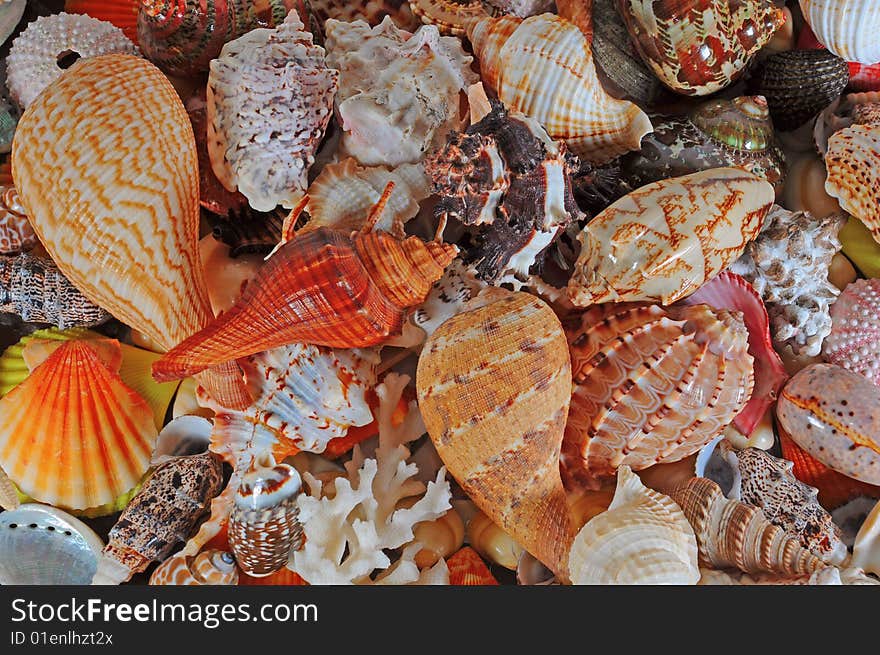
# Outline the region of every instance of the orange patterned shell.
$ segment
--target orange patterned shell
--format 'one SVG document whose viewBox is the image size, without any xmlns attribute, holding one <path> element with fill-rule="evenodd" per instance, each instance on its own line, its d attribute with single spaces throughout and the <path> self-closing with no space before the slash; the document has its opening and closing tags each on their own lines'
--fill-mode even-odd
<svg viewBox="0 0 880 655">
<path fill-rule="evenodd" d="M 230 553 L 218 550 L 204 550 L 194 556 L 189 556 L 179 553 L 166 560 L 155 569 L 149 580 L 149 585 L 184 585 L 189 586 L 212 585 L 237 585 L 239 580 L 239 574 L 234 557 Z"/>
<path fill-rule="evenodd" d="M 449 572 L 449 585 L 466 586 L 497 586 L 498 582 L 491 573 L 485 563 L 476 551 L 469 547 L 464 547 L 459 550 L 446 561 Z"/>
</svg>

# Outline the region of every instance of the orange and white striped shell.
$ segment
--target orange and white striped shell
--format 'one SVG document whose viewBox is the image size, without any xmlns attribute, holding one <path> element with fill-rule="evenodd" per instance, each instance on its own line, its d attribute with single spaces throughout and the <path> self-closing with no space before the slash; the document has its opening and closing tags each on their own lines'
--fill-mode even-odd
<svg viewBox="0 0 880 655">
<path fill-rule="evenodd" d="M 449 584 L 460 586 L 497 586 L 498 583 L 483 560 L 473 548 L 465 547 L 460 549 L 445 561 L 449 570 Z"/>
<path fill-rule="evenodd" d="M 194 556 L 189 556 L 179 553 L 162 562 L 153 572 L 149 580 L 149 585 L 183 585 L 188 586 L 211 585 L 234 585 L 238 584 L 239 575 L 235 559 L 229 552 L 218 550 L 205 550 Z"/>
<path fill-rule="evenodd" d="M 826 192 L 837 199 L 844 210 L 861 220 L 871 230 L 874 240 L 880 243 L 880 125 L 859 124 L 848 127 L 835 133 L 829 138 L 825 161 L 827 172 L 825 187 Z"/>
<path fill-rule="evenodd" d="M 748 334 L 739 314 L 702 305 L 664 309 L 654 305 L 596 305 L 566 325 L 571 354 L 574 387 L 562 449 L 562 469 L 568 482 L 598 489 L 602 479 L 611 477 L 622 464 L 639 471 L 657 463 L 678 461 L 694 453 L 718 436 L 748 402 L 753 386 L 752 356 L 748 354 Z"/>
</svg>

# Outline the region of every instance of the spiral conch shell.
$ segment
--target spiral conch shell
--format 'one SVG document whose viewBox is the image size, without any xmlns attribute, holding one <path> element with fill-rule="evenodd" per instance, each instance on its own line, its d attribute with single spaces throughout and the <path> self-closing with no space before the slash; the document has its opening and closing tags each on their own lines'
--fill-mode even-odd
<svg viewBox="0 0 880 655">
<path fill-rule="evenodd" d="M 819 41 L 831 51 L 848 61 L 866 64 L 873 64 L 880 61 L 880 40 L 876 37 L 880 29 L 880 3 L 876 0 L 800 0 L 800 6 L 807 22 Z"/>
<path fill-rule="evenodd" d="M 427 341 L 418 363 L 417 380 L 419 407 L 429 433 L 443 461 L 474 502 L 498 525 L 555 572 L 560 579 L 567 579 L 568 551 L 574 534 L 559 471 L 559 455 L 571 391 L 570 361 L 564 333 L 557 317 L 544 302 L 528 293 L 501 292 L 494 302 L 455 315 L 440 326 Z"/>
<path fill-rule="evenodd" d="M 637 475 L 626 465 L 619 470 L 615 495 L 608 510 L 589 520 L 576 536 L 570 552 L 569 567 L 573 584 L 665 584 L 694 585 L 700 580 L 697 542 L 693 529 L 682 511 L 671 498 L 644 486 Z"/>
<path fill-rule="evenodd" d="M 838 199 L 842 208 L 862 221 L 871 231 L 874 240 L 880 243 L 880 125 L 857 124 L 838 131 L 829 138 L 825 161 L 827 172 L 825 189 L 828 194 Z"/>
<path fill-rule="evenodd" d="M 189 556 L 179 553 L 164 561 L 152 574 L 149 581 L 149 585 L 185 585 L 189 586 L 210 585 L 237 585 L 239 576 L 235 558 L 228 552 L 217 550 L 205 550 L 194 556 Z"/>
<path fill-rule="evenodd" d="M 194 136 L 186 110 L 168 79 L 150 63 L 137 57 L 114 54 L 80 60 L 39 96 L 22 116 L 13 145 L 13 177 L 36 233 L 65 276 L 92 301 L 167 349 L 210 322 L 212 314 L 198 253 L 198 171 Z M 199 379 L 217 399 L 233 408 L 250 404 L 240 377 L 232 366 L 212 371 Z"/>
<path fill-rule="evenodd" d="M 605 93 L 598 79 L 590 46 L 581 31 L 573 24 L 550 13 L 521 20 L 510 16 L 487 18 L 469 24 L 468 34 L 480 63 L 484 83 L 491 87 L 505 105 L 540 121 L 554 139 L 564 140 L 575 154 L 595 165 L 604 163 L 623 153 L 640 148 L 640 139 L 652 130 L 649 118 L 633 103 L 617 100 Z"/>
</svg>

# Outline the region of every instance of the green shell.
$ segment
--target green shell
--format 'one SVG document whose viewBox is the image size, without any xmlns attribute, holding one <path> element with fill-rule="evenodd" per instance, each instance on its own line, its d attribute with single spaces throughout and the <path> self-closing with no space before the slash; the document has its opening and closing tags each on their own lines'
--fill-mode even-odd
<svg viewBox="0 0 880 655">
<path fill-rule="evenodd" d="M 766 101 L 762 96 L 743 96 L 730 100 L 720 99 L 704 103 L 691 114 L 691 121 L 704 133 L 723 145 L 739 150 L 754 152 L 764 151 L 774 143 L 774 131 Z"/>
</svg>

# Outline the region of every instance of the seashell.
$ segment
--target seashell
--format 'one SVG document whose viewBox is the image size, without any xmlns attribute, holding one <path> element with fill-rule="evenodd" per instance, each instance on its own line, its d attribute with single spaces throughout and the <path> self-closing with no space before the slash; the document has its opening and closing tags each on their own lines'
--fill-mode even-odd
<svg viewBox="0 0 880 655">
<path fill-rule="evenodd" d="M 459 550 L 446 561 L 449 572 L 449 584 L 459 586 L 495 586 L 499 584 L 476 551 L 469 547 L 464 547 Z"/>
<path fill-rule="evenodd" d="M 102 552 L 92 584 L 117 584 L 128 580 L 133 574 L 144 570 L 151 561 L 161 561 L 167 558 L 181 542 L 185 542 L 198 521 L 207 510 L 211 499 L 219 494 L 223 486 L 222 462 L 218 456 L 210 452 L 199 455 L 173 458 L 156 468 L 110 530 L 107 544 Z"/>
<path fill-rule="evenodd" d="M 537 585 L 546 586 L 558 584 L 555 577 L 552 572 L 540 562 L 524 550 L 517 565 L 516 574 L 517 585 Z"/>
<path fill-rule="evenodd" d="M 622 466 L 619 472 L 614 499 L 608 509 L 586 523 L 576 537 L 571 549 L 569 564 L 573 584 L 646 584 L 651 585 L 664 584 L 693 585 L 701 578 L 697 562 L 697 540 L 685 516 L 673 500 L 667 496 L 645 487 L 628 466 Z"/>
<path fill-rule="evenodd" d="M 84 509 L 109 503 L 136 485 L 149 467 L 149 460 L 157 435 L 150 406 L 122 382 L 115 369 L 110 369 L 86 341 L 68 341 L 63 343 L 25 380 L 0 400 L 0 465 L 21 490 L 36 500 L 65 508 Z"/>
<path fill-rule="evenodd" d="M 611 477 L 622 464 L 638 471 L 660 462 L 674 462 L 695 453 L 720 434 L 747 403 L 753 388 L 752 357 L 747 353 L 748 335 L 739 313 L 711 310 L 706 304 L 665 310 L 655 305 L 598 305 L 566 322 L 566 333 L 571 354 L 574 388 L 562 448 L 561 466 L 567 485 L 597 489 L 602 478 Z"/>
<path fill-rule="evenodd" d="M 0 467 L 0 508 L 8 511 L 17 510 L 21 503 L 18 490 L 14 483 L 10 480 L 5 472 Z"/>
<path fill-rule="evenodd" d="M 151 459 L 151 466 L 158 466 L 171 458 L 199 454 L 205 452 L 209 449 L 212 426 L 210 421 L 201 416 L 184 415 L 175 418 L 161 429 Z"/>
<path fill-rule="evenodd" d="M 801 126 L 835 101 L 849 82 L 849 70 L 845 60 L 825 50 L 793 50 L 772 55 L 764 61 L 753 82 L 757 92 L 765 97 L 775 126 L 782 131 L 791 131 Z"/>
<path fill-rule="evenodd" d="M 559 471 L 559 454 L 571 390 L 569 358 L 560 322 L 546 304 L 529 294 L 506 292 L 487 305 L 455 315 L 438 328 L 427 341 L 418 362 L 417 387 L 420 408 L 425 425 L 443 461 L 471 499 L 488 517 L 563 579 L 567 579 L 567 555 L 573 534 Z"/>
<path fill-rule="evenodd" d="M 842 245 L 841 251 L 857 268 L 866 278 L 880 278 L 880 244 L 872 238 L 869 229 L 858 219 L 850 216 L 838 235 Z"/>
<path fill-rule="evenodd" d="M 860 529 L 856 537 L 853 549 L 852 559 L 850 565 L 862 569 L 866 572 L 880 575 L 880 502 L 877 502 Z"/>
<path fill-rule="evenodd" d="M 552 138 L 564 140 L 571 151 L 590 163 L 602 164 L 627 151 L 638 149 L 641 138 L 652 129 L 648 117 L 633 103 L 617 100 L 605 93 L 598 80 L 590 46 L 581 32 L 575 25 L 551 14 L 543 14 L 522 20 L 507 16 L 483 19 L 470 24 L 468 34 L 480 63 L 483 83 L 492 88 L 506 107 L 524 114 L 540 122 Z"/>
<path fill-rule="evenodd" d="M 783 529 L 770 523 L 759 508 L 740 501 L 725 498 L 717 484 L 706 478 L 697 477 L 672 492 L 672 497 L 684 513 L 694 530 L 699 548 L 699 565 L 716 569 L 735 568 L 747 573 L 774 573 L 789 577 L 808 575 L 827 565 L 823 561 L 799 545 L 797 539 L 787 535 Z"/>
<path fill-rule="evenodd" d="M 614 203 L 590 222 L 577 238 L 582 247 L 567 292 L 570 301 L 581 307 L 595 303 L 625 301 L 654 301 L 667 305 L 687 296 L 721 271 L 742 254 L 748 244 L 758 233 L 773 202 L 774 191 L 769 183 L 739 169 L 718 168 L 653 183 L 637 190 Z"/>
<path fill-rule="evenodd" d="M 308 584 L 300 575 L 287 568 L 284 568 L 270 575 L 258 578 L 249 576 L 243 573 L 240 574 L 238 584 L 244 586 L 266 586 L 270 585 L 281 586 L 307 586 Z"/>
<path fill-rule="evenodd" d="M 481 290 L 486 288 L 486 283 L 477 279 L 473 271 L 465 266 L 460 259 L 455 259 L 446 269 L 442 277 L 434 283 L 424 302 L 414 311 L 410 318 L 411 322 L 429 336 L 448 319 L 463 310 L 468 304 L 480 294 Z"/>
<path fill-rule="evenodd" d="M 818 40 L 832 52 L 848 61 L 870 64 L 880 61 L 880 45 L 875 37 L 880 29 L 880 6 L 873 0 L 800 0 L 800 6 L 806 21 Z"/>
<path fill-rule="evenodd" d="M 84 585 L 89 583 L 96 569 L 98 556 L 104 544 L 96 533 L 83 522 L 56 508 L 45 505 L 28 503 L 14 510 L 0 513 L 0 585 Z"/>
<path fill-rule="evenodd" d="M 802 353 L 814 356 L 819 354 L 824 340 L 831 330 L 829 307 L 839 295 L 838 289 L 828 281 L 828 272 L 832 258 L 841 248 L 837 235 L 845 219 L 842 214 L 831 214 L 819 220 L 807 212 L 791 212 L 775 205 L 766 217 L 762 231 L 747 245 L 741 257 L 730 265 L 730 271 L 745 278 L 763 298 L 770 319 L 772 336 L 775 344 L 788 344 L 796 355 Z"/>
<path fill-rule="evenodd" d="M 481 1 L 477 0 L 410 0 L 409 5 L 414 15 L 424 24 L 436 26 L 441 34 L 455 36 L 465 36 L 470 22 L 488 15 Z"/>
<path fill-rule="evenodd" d="M 783 428 L 797 444 L 825 465 L 849 477 L 874 485 L 880 485 L 880 409 L 880 388 L 861 375 L 831 364 L 814 364 L 797 373 L 785 386 L 776 409 L 778 420 Z"/>
<path fill-rule="evenodd" d="M 861 495 L 857 496 L 835 508 L 831 513 L 835 524 L 839 526 L 844 543 L 851 549 L 854 545 L 858 533 L 877 502 L 877 498 Z M 851 482 L 876 491 L 879 488 L 854 481 L 828 469 L 831 473 Z M 803 453 L 803 451 L 789 440 L 792 445 Z M 822 466 L 820 463 L 816 462 L 818 466 Z"/>
<path fill-rule="evenodd" d="M 704 585 L 761 585 L 812 586 L 832 586 L 858 584 L 880 584 L 864 574 L 860 569 L 851 568 L 839 569 L 835 567 L 825 567 L 814 572 L 808 576 L 788 577 L 771 574 L 760 574 L 752 576 L 740 572 L 716 571 L 709 569 L 701 569 L 701 581 L 697 584 Z"/>
<path fill-rule="evenodd" d="M 211 221 L 213 238 L 229 247 L 228 256 L 235 259 L 243 255 L 257 254 L 264 257 L 270 253 L 281 239 L 282 234 L 283 216 L 279 211 L 267 212 L 245 212 L 246 216 L 230 216 L 231 220 L 221 220 Z M 206 270 L 206 274 L 210 276 L 210 271 Z"/>
<path fill-rule="evenodd" d="M 295 11 L 291 12 L 277 29 L 256 29 L 224 45 L 219 57 L 211 62 L 207 91 L 208 149 L 213 172 L 228 191 L 240 190 L 254 210 L 270 212 L 279 204 L 289 209 L 296 205 L 308 186 L 307 175 L 331 117 L 339 74 L 324 64 L 324 49 L 312 43 L 312 34 L 305 31 Z"/>
<path fill-rule="evenodd" d="M 199 392 L 199 386 L 197 381 L 193 378 L 186 378 L 180 382 L 172 407 L 172 417 L 177 418 L 183 416 L 198 416 L 211 420 L 214 416 L 214 411 L 201 406 L 197 397 Z"/>
<path fill-rule="evenodd" d="M 303 532 L 296 499 L 302 488 L 302 481 L 297 470 L 287 464 L 279 464 L 272 467 L 259 467 L 248 472 L 244 475 L 236 492 L 233 510 L 229 520 L 229 543 L 239 567 L 249 576 L 258 577 L 269 575 L 286 566 L 291 550 L 297 550 L 302 546 Z"/>
<path fill-rule="evenodd" d="M 139 1 L 135 0 L 65 0 L 64 11 L 71 14 L 85 14 L 93 18 L 110 23 L 121 29 L 127 38 L 137 44 L 137 17 Z"/>
<path fill-rule="evenodd" d="M 753 357 L 754 387 L 751 397 L 743 410 L 734 420 L 735 427 L 745 436 L 751 435 L 769 407 L 775 403 L 779 393 L 788 376 L 779 356 L 773 348 L 767 311 L 760 296 L 746 280 L 728 270 L 715 277 L 682 302 L 686 305 L 706 304 L 716 310 L 740 311 L 748 333 L 748 352 Z"/>
<path fill-rule="evenodd" d="M 639 0 L 617 0 L 617 7 L 627 26 L 632 42 L 645 62 L 663 83 L 675 92 L 687 95 L 706 95 L 727 87 L 740 76 L 751 59 L 771 38 L 784 21 L 784 13 L 770 0 L 657 0 L 649 3 Z"/>
<path fill-rule="evenodd" d="M 486 4 L 493 8 L 495 16 L 501 14 L 524 18 L 548 12 L 552 13 L 556 6 L 555 0 L 487 0 Z M 590 0 L 575 0 L 579 3 L 581 2 L 589 8 Z"/>
<path fill-rule="evenodd" d="M 823 345 L 823 354 L 827 362 L 840 366 L 863 375 L 880 387 L 880 279 L 861 279 L 847 286 L 831 307 L 832 328 Z"/>
<path fill-rule="evenodd" d="M 422 26 L 413 34 L 399 30 L 387 16 L 380 25 L 372 29 L 361 20 L 350 24 L 328 19 L 326 30 L 327 63 L 340 71 L 336 106 L 342 129 L 341 150 L 367 166 L 384 165 L 393 167 L 420 161 L 426 152 L 442 143 L 448 133 L 460 125 L 460 93 L 478 79 L 470 69 L 472 57 L 463 50 L 461 41 L 454 37 L 441 37 L 437 27 L 430 25 Z"/>
<path fill-rule="evenodd" d="M 395 25 L 404 30 L 414 32 L 421 24 L 406 0 L 368 0 L 364 2 L 352 3 L 347 0 L 308 0 L 308 7 L 312 21 L 311 31 L 317 36 L 322 29 L 327 19 L 334 19 L 343 22 L 353 22 L 362 19 L 372 26 L 379 25 L 386 16 L 390 16 Z"/>
<path fill-rule="evenodd" d="M 478 510 L 476 514 L 469 520 L 467 527 L 467 541 L 480 555 L 495 564 L 510 570 L 517 568 L 519 561 L 525 552 L 522 546 L 494 522 L 484 513 Z"/>
<path fill-rule="evenodd" d="M 823 160 L 813 152 L 809 152 L 796 157 L 792 162 L 791 158 L 786 178 L 782 204 L 791 211 L 806 211 L 817 217 L 823 218 L 833 213 L 838 213 L 842 211 L 838 202 L 825 191 L 826 170 Z"/>
<path fill-rule="evenodd" d="M 29 222 L 26 211 L 21 204 L 18 194 L 14 187 L 0 187 L 0 255 L 16 254 L 34 247 L 39 242 Z"/>
<path fill-rule="evenodd" d="M 189 376 L 210 366 L 290 343 L 308 343 L 340 348 L 364 347 L 378 344 L 401 331 L 406 310 L 420 304 L 458 250 L 455 246 L 434 241 L 426 243 L 415 237 L 399 240 L 384 232 L 362 231 L 351 236 L 328 228 L 319 228 L 285 243 L 260 270 L 235 305 L 206 328 L 169 351 L 153 368 L 156 380 L 168 380 Z"/>
<path fill-rule="evenodd" d="M 462 548 L 465 534 L 465 526 L 458 512 L 453 507 L 440 517 L 431 521 L 426 521 L 416 524 L 413 531 L 415 539 L 422 547 L 413 560 L 420 570 L 433 566 L 442 558 L 447 558 L 458 552 Z M 417 497 L 411 497 L 396 506 L 400 508 L 408 508 L 415 504 Z"/>
<path fill-rule="evenodd" d="M 27 0 L 5 0 L 0 7 L 0 44 L 3 44 L 16 29 L 25 11 L 27 4 Z"/>
<path fill-rule="evenodd" d="M 180 553 L 173 556 L 161 563 L 153 572 L 149 580 L 149 585 L 185 585 L 189 586 L 204 585 L 234 585 L 238 584 L 239 575 L 235 558 L 228 552 L 213 549 L 203 551 L 194 556 L 187 556 Z"/>
<path fill-rule="evenodd" d="M 0 154 L 6 154 L 10 152 L 15 131 L 19 117 L 17 108 L 13 106 L 13 102 L 5 97 L 5 95 L 0 94 Z M 8 162 L 7 164 L 5 173 L 0 173 L 0 183 L 7 185 L 11 185 L 12 181 L 11 177 L 8 173 Z"/>
<path fill-rule="evenodd" d="M 7 86 L 11 96 L 22 108 L 26 108 L 76 60 L 112 53 L 140 55 L 138 48 L 114 25 L 84 15 L 60 13 L 56 15 L 40 17 L 29 25 L 13 42 L 7 58 Z"/>
<path fill-rule="evenodd" d="M 853 125 L 832 135 L 829 139 L 825 161 L 827 172 L 825 187 L 826 192 L 839 200 L 841 207 L 847 212 L 858 218 L 871 230 L 874 240 L 880 243 L 880 204 L 877 199 L 877 195 L 880 190 L 880 181 L 877 177 L 880 166 L 880 125 Z"/>
<path fill-rule="evenodd" d="M 205 276 L 205 282 L 212 309 L 217 315 L 230 309 L 239 299 L 246 285 L 253 279 L 264 264 L 265 254 L 253 254 L 239 253 L 235 259 L 231 257 L 232 249 L 210 234 L 199 241 L 200 257 Z M 248 223 L 224 223 L 222 230 L 230 230 L 222 234 L 231 241 L 237 242 L 239 246 L 245 250 L 255 250 L 253 241 L 244 247 L 238 236 L 248 239 L 250 235 L 255 240 L 268 241 L 267 236 L 259 236 L 258 228 L 250 228 L 255 231 L 248 235 Z"/>
<path fill-rule="evenodd" d="M 197 249 L 198 223 L 198 170 L 192 130 L 183 106 L 167 78 L 148 62 L 131 56 L 109 55 L 82 60 L 40 95 L 21 118 L 13 148 L 14 178 L 35 231 L 62 272 L 88 298 L 166 349 L 198 330 L 212 318 Z M 233 365 L 206 372 L 199 381 L 229 407 L 247 406 L 250 400 Z"/>
<path fill-rule="evenodd" d="M 837 252 L 832 259 L 828 274 L 828 279 L 839 291 L 843 291 L 848 285 L 854 283 L 859 276 L 858 273 L 853 265 L 850 261 L 842 252 Z"/>
<path fill-rule="evenodd" d="M 880 63 L 868 64 L 860 64 L 856 62 L 850 62 L 848 63 L 850 77 L 849 82 L 849 87 L 855 91 L 862 92 L 867 92 L 880 91 Z"/>
</svg>

